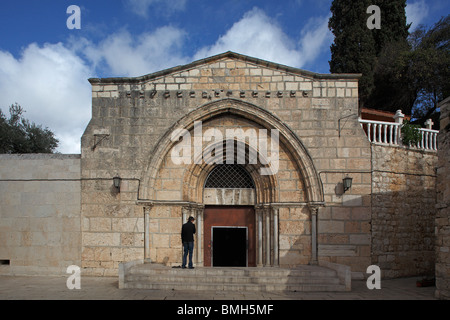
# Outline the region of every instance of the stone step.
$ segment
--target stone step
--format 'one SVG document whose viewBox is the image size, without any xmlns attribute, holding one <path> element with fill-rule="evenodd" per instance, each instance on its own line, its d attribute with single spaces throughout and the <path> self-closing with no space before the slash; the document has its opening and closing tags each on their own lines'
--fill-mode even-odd
<svg viewBox="0 0 450 320">
<path fill-rule="evenodd" d="M 160 290 L 186 290 L 239 291 L 345 291 L 345 285 L 341 284 L 335 270 L 317 266 L 304 266 L 292 269 L 278 268 L 243 268 L 233 267 L 229 268 L 207 267 L 202 267 L 191 269 L 172 268 L 153 264 L 140 264 L 129 268 L 124 276 L 123 288 L 134 288 Z"/>
<path fill-rule="evenodd" d="M 227 283 L 234 284 L 238 283 L 245 284 L 290 284 L 294 285 L 301 284 L 339 284 L 339 279 L 335 277 L 266 277 L 249 277 L 241 276 L 237 277 L 233 276 L 211 276 L 205 277 L 192 275 L 185 277 L 181 277 L 178 275 L 130 275 L 126 277 L 126 281 L 133 282 L 175 283 L 179 283 L 181 281 L 188 283 Z"/>
<path fill-rule="evenodd" d="M 232 276 L 237 277 L 241 276 L 260 277 L 272 276 L 275 277 L 336 277 L 336 271 L 327 268 L 306 266 L 301 268 L 290 269 L 274 268 L 216 268 L 218 267 L 211 268 L 203 267 L 192 269 L 171 268 L 165 267 L 149 267 L 145 264 L 131 268 L 128 272 L 128 274 L 151 275 L 166 274 L 185 276 L 189 276 L 193 275 L 200 276 Z"/>
<path fill-rule="evenodd" d="M 159 290 L 173 290 L 186 291 L 184 290 L 194 291 L 198 290 L 205 291 L 264 291 L 280 291 L 303 292 L 335 291 L 345 291 L 344 285 L 334 284 L 314 284 L 296 285 L 272 284 L 268 285 L 264 284 L 241 284 L 219 283 L 164 283 L 142 282 L 126 282 L 124 288 Z"/>
</svg>

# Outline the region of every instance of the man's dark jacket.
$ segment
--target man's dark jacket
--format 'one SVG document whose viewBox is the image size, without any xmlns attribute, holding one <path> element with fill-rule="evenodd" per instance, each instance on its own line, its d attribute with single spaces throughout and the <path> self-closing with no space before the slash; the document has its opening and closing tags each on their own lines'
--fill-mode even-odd
<svg viewBox="0 0 450 320">
<path fill-rule="evenodd" d="M 188 223 L 183 224 L 182 228 L 181 237 L 182 242 L 194 242 L 194 234 L 196 233 L 196 229 L 194 224 L 190 221 L 186 222 Z"/>
</svg>

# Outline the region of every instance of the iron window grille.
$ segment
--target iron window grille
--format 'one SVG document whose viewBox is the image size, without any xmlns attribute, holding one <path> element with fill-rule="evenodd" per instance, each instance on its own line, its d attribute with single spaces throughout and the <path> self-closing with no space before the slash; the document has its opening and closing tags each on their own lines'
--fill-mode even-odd
<svg viewBox="0 0 450 320">
<path fill-rule="evenodd" d="M 207 179 L 205 184 L 205 188 L 228 188 L 232 189 L 247 188 L 255 188 L 253 180 L 249 174 L 241 165 L 231 164 L 219 164 L 211 171 Z"/>
</svg>

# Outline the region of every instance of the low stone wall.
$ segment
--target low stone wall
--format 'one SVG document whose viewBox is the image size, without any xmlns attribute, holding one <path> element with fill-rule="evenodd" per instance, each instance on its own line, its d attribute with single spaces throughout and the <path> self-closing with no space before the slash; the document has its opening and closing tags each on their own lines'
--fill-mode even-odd
<svg viewBox="0 0 450 320">
<path fill-rule="evenodd" d="M 436 213 L 435 205 L 436 201 L 436 173 L 437 157 L 436 153 L 398 147 L 372 145 L 372 152 L 372 251 L 372 263 L 380 267 L 384 278 L 424 275 L 433 275 L 435 262 L 434 253 L 434 221 Z"/>
<path fill-rule="evenodd" d="M 81 243 L 80 210 L 81 197 L 80 192 L 80 155 L 60 155 L 56 154 L 46 155 L 42 154 L 32 155 L 0 155 L 0 274 L 65 274 L 69 265 L 81 265 Z"/>
</svg>

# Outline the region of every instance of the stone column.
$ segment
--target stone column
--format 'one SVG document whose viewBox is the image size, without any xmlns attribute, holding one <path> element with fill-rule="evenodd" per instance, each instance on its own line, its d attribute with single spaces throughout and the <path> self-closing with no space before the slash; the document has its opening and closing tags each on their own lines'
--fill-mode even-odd
<svg viewBox="0 0 450 320">
<path fill-rule="evenodd" d="M 191 211 L 190 207 L 184 206 L 182 208 L 182 223 L 181 223 L 182 225 L 187 222 L 187 220 L 191 213 Z"/>
<path fill-rule="evenodd" d="M 310 264 L 312 265 L 316 265 L 318 264 L 317 245 L 317 219 L 318 207 L 310 207 L 311 213 L 311 259 Z"/>
<path fill-rule="evenodd" d="M 144 209 L 144 261 L 149 263 L 151 262 L 150 255 L 150 233 L 149 229 L 150 225 L 150 212 L 152 208 L 152 206 L 145 206 Z"/>
<path fill-rule="evenodd" d="M 199 206 L 195 209 L 196 215 L 195 217 L 196 221 L 196 235 L 197 239 L 196 244 L 196 248 L 197 252 L 196 257 L 196 264 L 199 266 L 203 266 L 203 225 L 202 227 L 203 221 L 203 215 L 204 207 L 201 205 L 197 205 Z"/>
<path fill-rule="evenodd" d="M 266 239 L 265 253 L 266 255 L 265 264 L 267 267 L 271 265 L 271 261 L 270 257 L 271 255 L 270 238 L 270 217 L 271 211 L 269 208 L 265 208 L 264 210 L 265 218 L 266 231 L 265 233 Z"/>
<path fill-rule="evenodd" d="M 262 268 L 263 264 L 263 210 L 259 207 L 258 207 L 254 210 L 256 210 L 257 230 L 258 230 L 257 234 L 258 240 L 257 238 L 258 251 L 257 266 Z"/>
<path fill-rule="evenodd" d="M 279 209 L 277 208 L 273 208 L 273 250 L 274 248 L 273 256 L 274 254 L 273 261 L 273 265 L 275 266 L 279 266 L 279 256 L 278 237 L 278 217 Z"/>
</svg>

